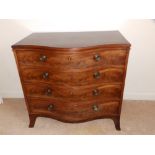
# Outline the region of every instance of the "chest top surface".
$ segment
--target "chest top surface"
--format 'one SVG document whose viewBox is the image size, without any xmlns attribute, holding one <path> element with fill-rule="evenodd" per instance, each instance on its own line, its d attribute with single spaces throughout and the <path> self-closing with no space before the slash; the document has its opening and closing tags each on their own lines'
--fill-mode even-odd
<svg viewBox="0 0 155 155">
<path fill-rule="evenodd" d="M 36 46 L 46 47 L 63 48 L 81 48 L 97 46 L 104 45 L 121 45 L 129 47 L 130 45 L 130 44 L 123 36 L 119 31 L 93 31 L 91 32 L 63 32 L 45 33 L 33 33 L 23 39 L 12 46 L 12 48 Z"/>
</svg>

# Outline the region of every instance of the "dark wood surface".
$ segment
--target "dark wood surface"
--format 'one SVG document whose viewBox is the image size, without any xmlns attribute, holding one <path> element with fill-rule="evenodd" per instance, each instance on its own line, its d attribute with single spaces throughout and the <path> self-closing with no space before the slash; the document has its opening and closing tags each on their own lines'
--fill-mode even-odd
<svg viewBox="0 0 155 155">
<path fill-rule="evenodd" d="M 23 82 L 34 82 L 49 83 L 57 85 L 64 85 L 75 86 L 80 86 L 93 84 L 110 83 L 121 83 L 123 79 L 124 72 L 123 67 L 121 68 L 105 68 L 107 69 L 99 68 L 91 69 L 87 70 L 77 71 L 73 70 L 61 71 L 53 71 L 48 69 L 50 68 L 40 68 L 34 69 L 36 68 L 31 68 L 23 67 L 21 73 L 23 77 Z M 101 74 L 100 75 L 100 77 L 96 79 L 94 76 L 97 73 Z M 47 78 L 43 78 L 44 75 L 47 74 L 48 72 L 48 76 Z"/>
<path fill-rule="evenodd" d="M 59 102 L 64 100 L 68 102 L 77 102 L 99 100 L 107 101 L 114 100 L 120 100 L 122 84 L 112 84 L 98 85 L 87 86 L 77 87 L 73 87 L 65 86 L 67 87 L 62 86 L 58 86 L 49 84 L 40 84 L 39 86 L 35 84 L 31 83 L 29 84 L 25 84 L 25 85 L 27 96 L 32 97 L 41 98 L 45 98 L 52 99 L 60 101 Z"/>
<path fill-rule="evenodd" d="M 104 118 L 110 118 L 114 121 L 116 129 L 120 131 L 120 119 L 123 96 L 128 58 L 130 45 L 118 31 L 113 31 L 111 32 L 90 32 L 48 33 L 43 33 L 33 34 L 16 44 L 12 46 L 14 53 L 23 89 L 26 103 L 29 114 L 30 122 L 29 127 L 33 127 L 37 117 L 50 117 L 65 122 L 82 122 L 95 119 Z"/>
<path fill-rule="evenodd" d="M 64 32 L 46 33 L 34 33 L 25 38 L 12 46 L 12 47 L 27 46 L 43 46 L 47 47 L 66 48 L 76 48 L 89 47 L 103 45 L 124 45 L 129 46 L 130 44 L 121 34 L 119 31 L 95 31 L 93 32 Z"/>
<path fill-rule="evenodd" d="M 16 50 L 18 59 L 20 64 L 26 66 L 26 65 L 30 66 L 45 67 L 51 67 L 51 69 L 58 69 L 60 72 L 60 70 L 69 69 L 79 69 L 93 67 L 99 67 L 97 66 L 103 67 L 104 65 L 104 68 L 108 66 L 110 67 L 114 66 L 125 65 L 126 55 L 127 57 L 126 49 L 118 49 L 116 48 L 111 50 L 109 49 L 100 48 L 98 49 L 90 50 L 86 50 L 83 52 L 72 52 L 72 50 L 71 50 L 68 52 L 62 51 L 64 52 L 56 51 L 56 50 L 51 54 L 52 53 L 48 50 L 33 50 L 23 50 L 21 53 L 21 50 Z M 95 55 L 99 55 L 102 59 L 99 61 L 94 61 L 94 57 Z M 43 62 L 39 61 L 42 56 L 46 56 L 47 60 Z M 117 60 L 116 58 L 117 56 Z"/>
<path fill-rule="evenodd" d="M 31 103 L 30 105 L 31 113 L 38 115 L 36 114 L 48 115 L 62 121 L 67 122 L 81 122 L 87 120 L 105 116 L 118 116 L 119 112 L 119 102 L 110 102 L 106 103 L 102 102 L 103 103 L 98 104 L 98 111 L 94 111 L 92 107 L 96 104 L 91 102 L 91 101 L 84 104 L 81 104 L 80 108 L 74 104 L 71 103 L 71 104 L 64 105 L 63 103 L 59 102 L 60 103 L 51 102 L 51 100 L 43 99 L 38 100 L 33 98 L 30 98 L 29 101 Z M 48 110 L 48 106 L 51 105 L 54 107 L 50 110 Z"/>
</svg>

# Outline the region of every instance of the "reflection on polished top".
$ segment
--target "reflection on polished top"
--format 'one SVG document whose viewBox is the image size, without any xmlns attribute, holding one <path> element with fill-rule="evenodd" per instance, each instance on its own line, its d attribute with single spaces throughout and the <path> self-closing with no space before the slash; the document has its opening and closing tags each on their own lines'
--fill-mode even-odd
<svg viewBox="0 0 155 155">
<path fill-rule="evenodd" d="M 27 45 L 36 46 L 45 46 L 49 47 L 68 48 L 78 48 L 95 46 L 104 45 L 117 45 L 119 44 L 129 46 L 130 44 L 121 34 L 119 31 L 96 31 L 92 32 L 64 32 L 46 33 L 33 33 L 27 37 L 15 44 L 11 47 L 22 46 L 22 45 L 29 46 Z"/>
</svg>

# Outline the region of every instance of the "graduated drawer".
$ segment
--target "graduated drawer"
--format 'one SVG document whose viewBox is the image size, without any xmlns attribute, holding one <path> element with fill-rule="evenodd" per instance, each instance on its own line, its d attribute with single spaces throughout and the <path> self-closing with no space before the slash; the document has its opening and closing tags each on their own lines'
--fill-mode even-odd
<svg viewBox="0 0 155 155">
<path fill-rule="evenodd" d="M 26 84 L 24 85 L 26 93 L 26 94 L 28 97 L 45 98 L 54 99 L 59 101 L 63 101 L 64 100 L 68 102 L 77 101 L 79 102 L 84 101 L 96 101 L 94 100 L 103 101 L 109 101 L 120 100 L 121 96 L 122 85 L 118 84 L 104 85 L 95 85 L 89 86 L 71 87 L 67 86 L 63 87 L 64 86 L 58 86 L 47 84 L 37 84 L 29 83 L 31 84 Z"/>
<path fill-rule="evenodd" d="M 123 81 L 124 73 L 124 67 L 120 68 L 105 68 L 97 67 L 89 69 L 81 70 L 65 70 L 65 69 L 62 71 L 55 71 L 49 68 L 29 68 L 23 67 L 25 68 L 21 68 L 21 72 L 24 82 L 39 82 L 50 83 L 59 85 L 66 84 L 74 86 L 79 86 L 92 84 L 109 83 L 120 83 Z"/>
<path fill-rule="evenodd" d="M 20 51 L 16 50 L 17 57 L 19 65 L 41 66 L 51 67 L 55 69 L 61 69 L 66 68 L 70 69 L 81 68 L 86 68 L 96 66 L 110 66 L 117 65 L 117 66 L 121 65 L 125 65 L 127 53 L 126 50 L 109 50 L 101 49 L 98 49 L 94 50 L 77 52 L 70 51 L 62 52 L 57 51 L 39 50 L 24 50 Z"/>
<path fill-rule="evenodd" d="M 29 98 L 28 100 L 31 112 L 31 113 L 51 116 L 51 117 L 55 118 L 56 117 L 59 121 L 59 119 L 65 121 L 69 122 L 76 121 L 81 121 L 98 117 L 116 115 L 118 115 L 119 111 L 120 102 L 94 102 L 90 101 L 88 102 L 84 102 L 80 104 L 72 103 L 55 102 L 51 100 L 43 99 L 39 99 Z"/>
</svg>

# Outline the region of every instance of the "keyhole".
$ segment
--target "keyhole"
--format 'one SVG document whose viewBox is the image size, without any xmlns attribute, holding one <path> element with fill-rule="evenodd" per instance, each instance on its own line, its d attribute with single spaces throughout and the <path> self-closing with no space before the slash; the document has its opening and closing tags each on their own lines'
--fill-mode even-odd
<svg viewBox="0 0 155 155">
<path fill-rule="evenodd" d="M 71 57 L 69 55 L 68 60 L 71 61 Z"/>
</svg>

